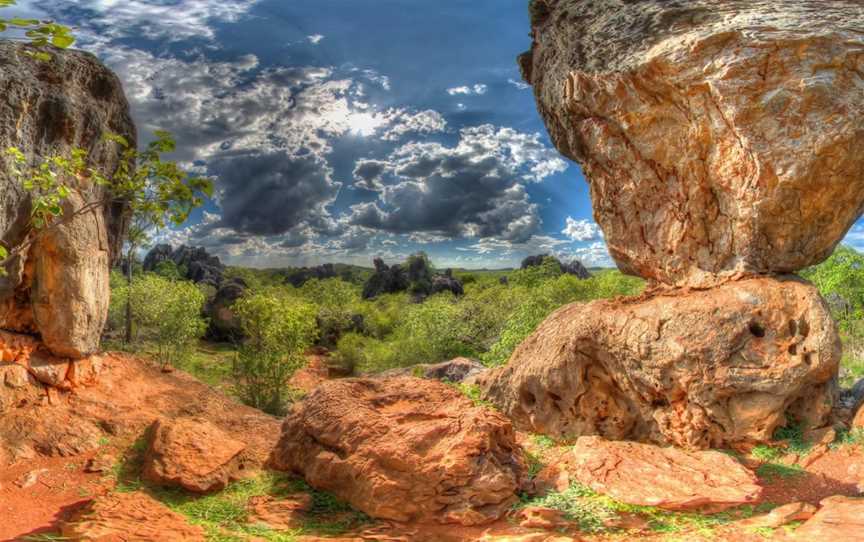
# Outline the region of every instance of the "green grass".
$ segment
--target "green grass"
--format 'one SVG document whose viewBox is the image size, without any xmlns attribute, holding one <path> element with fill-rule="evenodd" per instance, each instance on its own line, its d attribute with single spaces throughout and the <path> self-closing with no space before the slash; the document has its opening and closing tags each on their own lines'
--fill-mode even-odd
<svg viewBox="0 0 864 542">
<path fill-rule="evenodd" d="M 777 463 L 764 463 L 757 468 L 756 471 L 757 476 L 770 482 L 779 479 L 796 477 L 806 474 L 806 471 L 797 465 L 785 465 Z"/>
<path fill-rule="evenodd" d="M 475 406 L 484 407 L 492 409 L 495 409 L 494 405 L 489 401 L 482 399 L 482 389 L 479 385 L 460 383 L 453 384 L 453 386 L 474 403 Z"/>
<path fill-rule="evenodd" d="M 848 388 L 855 384 L 859 379 L 864 378 L 864 359 L 859 358 L 851 354 L 844 353 L 841 359 L 840 383 L 842 387 Z"/>
<path fill-rule="evenodd" d="M 715 528 L 743 518 L 751 517 L 755 514 L 770 511 L 774 505 L 745 506 L 715 514 L 708 515 L 686 512 L 671 512 L 654 507 L 623 504 L 609 497 L 597 493 L 582 484 L 574 483 L 567 490 L 560 492 L 551 492 L 542 497 L 522 500 L 518 507 L 537 506 L 550 508 L 560 511 L 565 518 L 578 524 L 581 531 L 591 534 L 612 533 L 621 530 L 607 526 L 621 514 L 632 514 L 639 515 L 646 519 L 648 527 L 653 532 L 670 534 L 688 532 L 694 532 L 711 537 Z"/>
<path fill-rule="evenodd" d="M 203 495 L 193 494 L 180 489 L 159 487 L 142 481 L 140 474 L 148 438 L 146 434 L 135 441 L 123 454 L 111 473 L 116 481 L 115 491 L 124 492 L 143 490 L 173 510 L 188 518 L 189 522 L 204 528 L 208 540 L 214 542 L 226 542 L 243 541 L 255 537 L 274 542 L 292 542 L 298 535 L 337 536 L 371 520 L 367 516 L 354 510 L 350 506 L 328 493 L 315 490 L 300 479 L 282 473 L 265 472 L 254 478 L 234 482 L 221 492 Z M 313 504 L 302 524 L 296 530 L 289 532 L 274 531 L 263 525 L 247 524 L 249 499 L 256 496 L 270 495 L 277 498 L 301 492 L 311 494 Z"/>
<path fill-rule="evenodd" d="M 831 446 L 833 449 L 841 446 L 856 446 L 864 448 L 864 428 L 857 428 L 850 430 L 844 430 L 838 431 L 837 438 Z"/>
<path fill-rule="evenodd" d="M 532 436 L 533 443 L 538 447 L 542 449 L 549 449 L 555 447 L 557 444 L 557 442 L 549 436 L 536 434 Z"/>
</svg>

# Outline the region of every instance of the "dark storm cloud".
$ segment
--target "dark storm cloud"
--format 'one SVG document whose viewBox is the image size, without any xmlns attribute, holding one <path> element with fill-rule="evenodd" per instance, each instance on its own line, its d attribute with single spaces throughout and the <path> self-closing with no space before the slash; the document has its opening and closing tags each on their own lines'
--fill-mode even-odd
<svg viewBox="0 0 864 542">
<path fill-rule="evenodd" d="M 220 195 L 219 199 L 222 210 L 221 227 L 227 227 L 239 232 L 260 235 L 272 235 L 285 233 L 300 224 L 323 225 L 328 214 L 326 208 L 337 196 L 340 185 L 332 181 L 330 169 L 326 162 L 314 154 L 296 156 L 284 151 L 271 151 L 266 153 L 250 152 L 224 153 L 208 162 L 208 171 L 219 179 Z"/>
<path fill-rule="evenodd" d="M 537 135 L 520 133 L 510 129 L 485 126 L 462 129 L 458 143 L 450 148 L 437 143 L 409 143 L 395 150 L 386 161 L 360 160 L 354 172 L 360 183 L 373 183 L 380 192 L 378 201 L 354 205 L 349 220 L 352 224 L 394 233 L 407 234 L 420 232 L 455 237 L 495 237 L 514 242 L 524 242 L 539 230 L 541 224 L 537 205 L 530 201 L 525 185 L 567 167 L 557 156 L 540 142 Z"/>
</svg>

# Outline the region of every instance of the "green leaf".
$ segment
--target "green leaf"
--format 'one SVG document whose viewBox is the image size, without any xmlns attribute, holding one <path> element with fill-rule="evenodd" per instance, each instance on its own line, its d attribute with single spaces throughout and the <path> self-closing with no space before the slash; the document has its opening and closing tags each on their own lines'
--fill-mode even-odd
<svg viewBox="0 0 864 542">
<path fill-rule="evenodd" d="M 66 34 L 57 34 L 52 39 L 52 44 L 57 47 L 63 49 L 70 47 L 75 42 L 75 38 L 70 35 Z"/>
<path fill-rule="evenodd" d="M 39 20 L 35 19 L 12 18 L 7 20 L 9 24 L 17 26 L 34 26 L 39 24 Z"/>
</svg>

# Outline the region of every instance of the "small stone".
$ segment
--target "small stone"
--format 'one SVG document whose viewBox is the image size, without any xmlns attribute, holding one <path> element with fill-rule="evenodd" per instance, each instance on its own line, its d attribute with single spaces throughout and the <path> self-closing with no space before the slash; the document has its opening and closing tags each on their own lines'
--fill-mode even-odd
<svg viewBox="0 0 864 542">
<path fill-rule="evenodd" d="M 106 454 L 104 455 L 99 455 L 87 461 L 84 468 L 84 472 L 91 473 L 102 473 L 111 471 L 117 459 L 112 455 Z"/>
<path fill-rule="evenodd" d="M 59 388 L 68 388 L 69 384 L 66 379 L 70 365 L 68 359 L 57 358 L 45 353 L 39 352 L 34 352 L 30 357 L 29 371 L 37 380 L 49 386 Z"/>
<path fill-rule="evenodd" d="M 282 497 L 277 499 L 271 496 L 255 496 L 250 499 L 248 505 L 250 510 L 249 523 L 254 524 L 262 523 L 268 525 L 271 529 L 282 530 L 291 530 L 299 527 L 303 519 L 303 514 L 311 509 L 313 503 L 311 494 L 299 493 Z"/>
<path fill-rule="evenodd" d="M 31 378 L 27 370 L 24 366 L 16 364 L 11 364 L 2 368 L 2 372 L 5 376 L 4 379 L 5 385 L 11 388 L 18 389 L 24 388 L 29 383 Z"/>
<path fill-rule="evenodd" d="M 753 528 L 778 528 L 794 521 L 805 521 L 811 518 L 817 512 L 817 507 L 811 504 L 803 502 L 795 502 L 777 507 L 767 514 L 743 520 L 739 523 L 742 527 Z"/>
<path fill-rule="evenodd" d="M 517 518 L 521 527 L 531 529 L 542 529 L 549 530 L 556 529 L 568 523 L 559 510 L 537 506 L 528 506 L 519 511 Z"/>
<path fill-rule="evenodd" d="M 43 468 L 27 472 L 17 479 L 15 483 L 19 488 L 25 489 L 31 487 L 37 483 L 38 479 L 43 473 L 48 472 L 48 469 Z"/>
</svg>

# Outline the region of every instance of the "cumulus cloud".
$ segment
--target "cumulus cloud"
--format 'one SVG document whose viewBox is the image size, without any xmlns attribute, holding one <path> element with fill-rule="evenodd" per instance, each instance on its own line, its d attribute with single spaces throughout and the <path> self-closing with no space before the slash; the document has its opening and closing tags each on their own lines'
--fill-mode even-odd
<svg viewBox="0 0 864 542">
<path fill-rule="evenodd" d="M 462 86 L 454 87 L 446 89 L 447 93 L 452 96 L 461 95 L 481 95 L 485 94 L 488 90 L 487 85 L 483 84 L 476 84 L 469 86 Z"/>
<path fill-rule="evenodd" d="M 565 228 L 560 232 L 573 241 L 589 241 L 599 239 L 602 235 L 600 229 L 597 224 L 591 221 L 583 219 L 577 220 L 569 216 L 566 219 L 566 223 Z"/>
<path fill-rule="evenodd" d="M 394 233 L 421 233 L 441 236 L 495 238 L 519 242 L 527 240 L 539 230 L 540 222 L 537 204 L 530 202 L 525 185 L 529 182 L 537 182 L 551 174 L 565 169 L 566 165 L 555 152 L 540 141 L 539 134 L 526 134 L 510 129 L 485 125 L 477 127 L 462 128 L 457 145 L 449 147 L 433 142 L 412 142 L 397 148 L 384 160 L 362 160 L 357 162 L 353 175 L 361 187 L 378 191 L 378 200 L 354 205 L 348 221 L 353 224 Z"/>
<path fill-rule="evenodd" d="M 149 0 L 65 0 L 61 3 L 54 0 L 38 0 L 35 5 L 56 20 L 81 20 L 87 25 L 85 30 L 111 38 L 144 36 L 148 38 L 175 42 L 194 38 L 215 39 L 213 24 L 235 22 L 244 16 L 259 0 L 214 1 L 210 0 L 176 0 L 169 2 Z"/>
<path fill-rule="evenodd" d="M 307 36 L 307 40 L 314 45 L 316 45 L 321 42 L 324 38 L 326 36 L 324 36 L 320 34 L 315 34 Z"/>
<path fill-rule="evenodd" d="M 530 85 L 522 81 L 514 80 L 516 79 L 509 78 L 507 82 L 520 90 L 526 90 L 530 88 Z"/>
<path fill-rule="evenodd" d="M 577 259 L 587 266 L 606 267 L 613 267 L 614 263 L 604 242 L 598 241 L 586 246 L 567 251 L 573 258 Z"/>
</svg>

